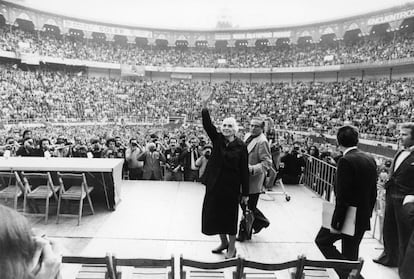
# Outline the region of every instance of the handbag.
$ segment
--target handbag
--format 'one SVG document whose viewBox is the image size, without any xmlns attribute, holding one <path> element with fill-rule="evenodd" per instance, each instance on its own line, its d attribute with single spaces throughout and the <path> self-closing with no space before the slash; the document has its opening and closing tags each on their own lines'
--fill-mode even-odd
<svg viewBox="0 0 414 279">
<path fill-rule="evenodd" d="M 237 237 L 239 241 L 250 240 L 251 238 L 252 233 L 252 229 L 253 223 L 255 218 L 253 212 L 247 208 L 244 210 L 243 211 L 243 215 L 239 225 L 239 233 L 238 237 Z"/>
</svg>

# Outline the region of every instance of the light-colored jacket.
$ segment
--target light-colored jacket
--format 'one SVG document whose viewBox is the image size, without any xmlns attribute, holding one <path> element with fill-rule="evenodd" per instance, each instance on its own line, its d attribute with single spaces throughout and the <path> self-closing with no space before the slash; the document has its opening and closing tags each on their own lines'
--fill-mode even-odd
<svg viewBox="0 0 414 279">
<path fill-rule="evenodd" d="M 264 180 L 267 174 L 268 169 L 272 166 L 272 160 L 270 148 L 270 144 L 263 133 L 262 134 L 254 138 L 247 146 L 249 157 L 248 156 L 249 170 L 249 194 L 253 194 L 260 193 L 262 190 Z M 245 135 L 245 142 L 250 135 L 250 132 Z"/>
</svg>

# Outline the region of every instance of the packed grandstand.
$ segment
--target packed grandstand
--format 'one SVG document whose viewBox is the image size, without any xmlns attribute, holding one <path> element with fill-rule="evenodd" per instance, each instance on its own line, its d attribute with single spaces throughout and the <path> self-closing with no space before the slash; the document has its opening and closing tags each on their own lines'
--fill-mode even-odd
<svg viewBox="0 0 414 279">
<path fill-rule="evenodd" d="M 414 106 L 412 99 L 413 82 L 409 69 L 414 47 L 412 6 L 408 5 L 347 19 L 287 29 L 243 30 L 208 32 L 198 32 L 163 30 L 140 30 L 149 38 L 119 34 L 133 31 L 133 27 L 113 26 L 57 16 L 10 3 L 1 3 L 3 12 L 0 16 L 0 44 L 2 63 L 0 70 L 2 103 L 0 112 L 3 124 L 105 122 L 142 123 L 166 124 L 177 115 L 189 125 L 199 123 L 200 102 L 197 92 L 202 86 L 209 85 L 215 90 L 212 113 L 216 120 L 232 114 L 242 124 L 247 122 L 250 116 L 260 114 L 272 118 L 276 128 L 324 133 L 331 133 L 335 127 L 344 123 L 351 123 L 359 128 L 363 137 L 383 141 L 393 141 L 397 123 L 413 120 Z M 96 32 L 99 28 L 109 33 Z M 73 26 L 85 27 L 76 30 Z M 240 39 L 244 36 L 255 39 Z"/>
</svg>

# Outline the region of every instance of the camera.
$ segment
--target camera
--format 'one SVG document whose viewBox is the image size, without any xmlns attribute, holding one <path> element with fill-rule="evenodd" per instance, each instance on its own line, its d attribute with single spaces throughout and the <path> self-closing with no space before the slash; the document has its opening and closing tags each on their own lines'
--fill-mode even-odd
<svg viewBox="0 0 414 279">
<path fill-rule="evenodd" d="M 131 146 L 136 147 L 138 146 L 138 143 L 136 142 L 131 142 Z"/>
</svg>

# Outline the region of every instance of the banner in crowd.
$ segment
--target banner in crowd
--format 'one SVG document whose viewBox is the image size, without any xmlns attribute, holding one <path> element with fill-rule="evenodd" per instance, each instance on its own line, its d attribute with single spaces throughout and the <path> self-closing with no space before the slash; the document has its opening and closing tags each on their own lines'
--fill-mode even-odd
<svg viewBox="0 0 414 279">
<path fill-rule="evenodd" d="M 121 64 L 121 76 L 127 76 L 144 77 L 145 75 L 145 66 L 130 65 L 126 64 Z"/>
</svg>

